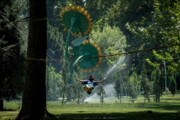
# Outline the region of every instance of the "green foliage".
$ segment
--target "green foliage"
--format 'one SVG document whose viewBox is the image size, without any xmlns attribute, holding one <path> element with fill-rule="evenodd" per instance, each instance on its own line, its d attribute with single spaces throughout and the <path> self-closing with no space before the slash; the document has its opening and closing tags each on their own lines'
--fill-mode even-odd
<svg viewBox="0 0 180 120">
<path fill-rule="evenodd" d="M 151 81 L 150 82 L 147 75 L 147 71 L 144 65 L 143 69 L 144 68 L 142 72 L 141 73 L 141 86 L 143 91 L 142 95 L 143 93 L 144 98 L 148 100 L 149 102 L 150 100 L 150 98 L 149 98 L 152 91 L 152 85 L 153 85 Z"/>
<path fill-rule="evenodd" d="M 130 78 L 127 82 L 126 80 L 127 92 L 130 97 L 131 97 L 133 103 L 135 98 L 136 100 L 137 97 L 139 88 L 137 87 L 139 87 L 136 83 L 140 84 L 137 82 L 139 82 L 137 78 L 136 73 L 133 73 L 130 77 Z"/>
<path fill-rule="evenodd" d="M 174 78 L 174 76 L 171 76 L 170 79 L 170 90 L 172 95 L 174 96 L 176 92 L 177 88 L 176 81 Z"/>
<path fill-rule="evenodd" d="M 62 88 L 64 83 L 63 82 L 61 73 L 57 73 L 56 74 L 55 69 L 51 64 L 49 65 L 51 66 L 47 67 L 46 74 L 46 88 L 47 96 L 47 100 L 55 101 L 58 100 L 58 99 L 62 93 Z"/>
<path fill-rule="evenodd" d="M 175 44 L 179 43 L 179 19 L 180 21 L 179 15 L 179 11 L 180 5 L 177 0 L 173 1 L 169 0 L 163 2 L 160 0 L 154 0 L 153 4 L 148 4 L 150 8 L 153 8 L 149 16 L 145 16 L 149 12 L 145 12 L 144 16 L 140 18 L 142 19 L 136 19 L 133 21 L 126 22 L 126 27 L 127 29 L 130 33 L 130 35 L 124 34 L 128 36 L 127 38 L 128 44 L 131 44 L 131 48 L 136 49 L 145 49 L 154 47 L 158 46 L 162 46 L 166 45 Z M 142 64 L 146 62 L 149 64 L 151 69 L 147 69 L 147 74 L 149 78 L 149 73 L 151 73 L 153 68 L 155 68 L 160 67 L 159 72 L 163 72 L 164 71 L 163 67 L 163 62 L 166 61 L 167 69 L 167 73 L 172 74 L 176 71 L 178 70 L 180 64 L 179 63 L 179 58 L 180 50 L 178 44 L 177 46 L 171 47 L 165 49 L 159 50 L 155 50 L 151 53 L 152 52 L 147 52 L 143 54 L 142 53 L 140 54 L 132 55 L 133 58 L 130 58 L 130 60 L 133 59 L 133 66 L 130 66 L 135 69 L 139 74 L 139 71 L 143 69 Z M 163 76 L 161 75 L 159 74 L 155 77 L 158 79 L 152 80 L 155 82 L 154 85 L 154 89 L 156 92 L 156 101 L 160 101 L 160 95 L 163 88 L 162 84 L 164 84 L 162 80 L 163 80 Z M 141 5 L 141 2 L 134 4 L 134 8 L 138 6 L 137 4 Z M 126 9 L 130 9 L 131 7 L 130 6 Z M 133 38 L 130 41 L 129 38 Z M 160 75 L 159 78 L 158 77 L 158 75 Z"/>
<path fill-rule="evenodd" d="M 84 103 L 85 95 L 86 93 L 83 89 L 84 86 L 80 83 L 76 81 L 75 82 L 75 78 L 79 78 L 84 79 L 82 76 L 82 73 L 80 73 L 74 72 L 73 77 L 72 77 L 74 81 L 73 82 L 72 88 L 73 92 L 72 90 L 73 94 L 71 92 L 73 101 L 77 101 L 78 104 L 83 103 Z"/>
<path fill-rule="evenodd" d="M 136 93 L 135 88 L 133 84 L 129 82 L 127 84 L 127 92 L 130 97 L 131 97 L 133 103 L 135 101 L 133 100 L 137 98 L 137 91 Z"/>
<path fill-rule="evenodd" d="M 178 43 L 180 42 L 179 40 L 180 36 L 179 29 L 179 23 L 180 19 L 179 15 L 180 5 L 175 1 L 171 2 L 170 0 L 164 1 L 166 2 L 162 2 L 159 0 L 155 0 L 154 6 L 153 17 L 152 16 L 153 21 L 152 22 L 147 28 L 151 37 L 148 38 L 154 39 L 155 44 L 164 45 L 166 45 Z M 153 55 L 154 55 L 156 60 L 154 61 L 155 60 L 152 61 L 156 64 L 163 62 L 161 61 L 166 61 L 167 63 L 168 70 L 173 73 L 175 71 L 179 68 L 179 55 L 180 51 L 179 46 L 174 46 L 176 47 L 171 47 L 166 49 L 166 50 L 157 51 L 153 51 Z"/>
<path fill-rule="evenodd" d="M 118 73 L 117 76 L 115 80 L 115 84 L 114 87 L 116 91 L 116 95 L 119 100 L 120 98 L 120 103 L 121 101 L 122 91 L 122 87 L 121 83 L 122 85 L 121 80 L 118 76 Z"/>
<path fill-rule="evenodd" d="M 24 52 L 21 52 L 22 39 L 21 38 L 20 33 L 17 29 L 18 26 L 19 28 L 19 24 L 15 22 L 20 18 L 21 7 L 22 8 L 20 1 L 16 0 L 12 0 L 6 1 L 2 0 L 4 1 L 0 1 L 0 8 L 1 6 L 0 13 L 0 40 L 0 72 L 0 96 L 0 100 L 7 99 L 5 100 L 17 99 L 22 92 L 24 79 L 25 59 L 24 60 L 25 57 Z"/>
<path fill-rule="evenodd" d="M 62 58 L 63 55 L 64 57 L 64 49 L 65 43 L 63 38 L 63 34 L 62 33 L 58 31 L 58 28 L 51 26 L 53 25 L 48 24 L 47 39 L 47 59 L 55 59 L 59 59 L 59 60 L 55 60 L 54 62 L 50 61 L 47 62 L 48 67 L 51 63 L 52 65 L 55 69 L 56 72 L 59 72 L 62 68 L 61 64 L 63 63 L 63 59 L 60 59 L 58 58 Z"/>
<path fill-rule="evenodd" d="M 144 1 L 140 0 L 120 0 L 122 1 L 118 1 L 114 3 L 110 9 L 108 9 L 107 14 L 110 23 L 117 25 L 121 27 L 121 29 L 125 30 L 125 26 L 123 26 L 127 23 L 125 22 L 129 22 L 133 23 L 135 21 L 139 21 L 142 17 L 143 16 L 149 16 L 150 11 L 151 13 L 153 0 L 142 0 Z M 128 40 L 130 40 L 129 38 Z"/>
<path fill-rule="evenodd" d="M 95 22 L 101 19 L 106 18 L 106 13 L 109 7 L 110 9 L 111 7 L 114 3 L 116 3 L 117 0 L 112 0 L 114 1 L 110 0 L 105 0 L 107 1 L 101 0 L 86 0 L 85 3 L 85 7 L 88 11 L 90 14 L 92 18 Z M 103 20 L 102 22 L 104 22 Z"/>
<path fill-rule="evenodd" d="M 113 53 L 124 52 L 124 48 L 126 47 L 126 38 L 123 34 L 123 33 L 119 28 L 114 26 L 112 27 L 111 27 L 107 24 L 104 26 L 103 27 L 102 32 L 101 29 L 95 30 L 97 31 L 93 30 L 90 35 L 90 40 L 94 41 L 95 42 L 101 47 L 102 47 L 102 51 L 103 51 L 107 54 Z"/>
<path fill-rule="evenodd" d="M 155 82 L 154 83 L 153 87 L 154 85 L 153 92 L 155 95 L 155 100 L 156 102 L 160 102 L 160 97 L 162 93 L 163 89 L 162 91 L 162 80 L 164 79 L 161 78 L 162 74 L 160 69 L 158 68 L 160 67 L 156 67 L 152 73 L 151 76 L 151 80 Z"/>
<path fill-rule="evenodd" d="M 135 72 L 133 72 L 131 76 L 129 78 L 131 83 L 135 86 L 135 90 L 137 93 L 138 94 L 142 93 L 141 92 L 141 80 L 140 76 L 137 76 L 139 75 Z"/>
<path fill-rule="evenodd" d="M 111 27 L 107 24 L 103 27 L 102 31 L 100 28 L 92 31 L 89 37 L 90 41 L 92 41 L 98 44 L 100 47 L 104 55 L 115 54 L 122 52 L 124 52 L 127 45 L 126 44 L 126 38 L 123 34 L 121 30 L 117 27 Z M 112 56 L 114 57 L 109 57 L 103 58 L 101 65 L 104 65 L 100 68 L 104 69 L 102 71 L 106 69 L 110 66 L 111 66 L 116 63 L 115 62 L 121 58 L 121 56 Z"/>
</svg>

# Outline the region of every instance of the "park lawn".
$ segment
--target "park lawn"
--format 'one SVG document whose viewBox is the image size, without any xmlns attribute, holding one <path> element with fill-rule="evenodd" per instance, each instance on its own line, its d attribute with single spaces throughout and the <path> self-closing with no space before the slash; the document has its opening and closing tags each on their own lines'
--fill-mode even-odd
<svg viewBox="0 0 180 120">
<path fill-rule="evenodd" d="M 134 103 L 126 98 L 126 101 L 122 99 L 123 103 L 117 103 L 120 101 L 118 101 L 111 103 L 102 103 L 104 104 L 98 103 L 89 103 L 85 104 L 67 103 L 63 105 L 62 106 L 60 101 L 47 102 L 47 108 L 49 112 L 57 116 L 58 120 L 62 120 L 81 119 L 87 119 L 85 120 L 91 119 L 95 120 L 96 119 L 115 119 L 126 120 L 124 119 L 131 120 L 156 120 L 154 119 L 161 120 L 176 120 L 180 119 L 180 95 L 175 95 L 177 96 L 172 97 L 172 95 L 161 96 L 161 101 L 160 103 L 150 102 L 144 103 L 144 101 L 143 97 L 140 97 L 134 101 L 136 103 Z M 2 120 L 3 119 L 7 120 L 14 119 L 17 115 L 19 111 L 20 104 L 21 103 L 12 101 L 10 102 L 6 102 L 4 103 L 5 111 L 0 111 L 0 119 Z"/>
<path fill-rule="evenodd" d="M 49 103 L 48 106 L 48 111 L 51 113 L 59 115 L 58 114 L 76 113 L 119 113 L 136 112 L 140 112 L 149 111 L 165 113 L 175 113 L 179 111 L 180 113 L 180 103 L 124 103 L 120 104 L 118 103 L 106 103 L 102 104 L 98 103 L 90 104 L 66 104 L 62 106 L 63 105 Z"/>
</svg>

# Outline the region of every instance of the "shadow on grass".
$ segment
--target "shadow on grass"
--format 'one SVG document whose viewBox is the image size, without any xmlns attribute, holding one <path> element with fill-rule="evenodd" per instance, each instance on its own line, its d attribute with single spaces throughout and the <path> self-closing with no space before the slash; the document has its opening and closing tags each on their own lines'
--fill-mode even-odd
<svg viewBox="0 0 180 120">
<path fill-rule="evenodd" d="M 180 105 L 175 105 L 177 104 L 172 105 L 174 104 L 169 105 L 163 104 L 165 105 L 157 105 L 157 108 L 160 108 L 166 110 L 180 110 Z"/>
<path fill-rule="evenodd" d="M 148 112 L 138 112 L 122 113 L 108 113 L 110 114 L 104 113 L 105 114 L 101 113 L 102 114 L 95 113 L 91 114 L 85 113 L 72 114 L 68 114 L 56 115 L 57 119 L 58 120 L 179 120 L 180 118 L 180 114 L 178 113 L 157 113 L 157 112 L 155 113 L 151 111 L 146 111 Z"/>
<path fill-rule="evenodd" d="M 160 104 L 140 104 L 135 107 L 140 108 L 147 108 L 152 109 L 155 108 L 153 109 L 167 110 L 171 111 L 176 110 L 180 110 L 180 104 L 176 105 L 178 104 L 169 104 L 164 103 Z"/>
</svg>

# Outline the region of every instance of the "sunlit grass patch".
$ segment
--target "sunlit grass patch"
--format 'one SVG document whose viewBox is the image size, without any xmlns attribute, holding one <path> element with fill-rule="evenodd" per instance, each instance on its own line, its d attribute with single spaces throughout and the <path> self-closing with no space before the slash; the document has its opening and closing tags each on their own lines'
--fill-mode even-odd
<svg viewBox="0 0 180 120">
<path fill-rule="evenodd" d="M 15 119 L 15 118 L 17 115 L 19 111 L 20 110 L 15 110 L 17 111 L 0 111 L 0 119 L 4 120 L 8 120 Z"/>
<path fill-rule="evenodd" d="M 7 102 L 9 101 L 4 101 L 4 109 L 7 110 L 11 111 L 11 110 L 15 111 L 14 110 L 20 109 L 21 105 L 21 101 L 11 101 Z"/>
</svg>

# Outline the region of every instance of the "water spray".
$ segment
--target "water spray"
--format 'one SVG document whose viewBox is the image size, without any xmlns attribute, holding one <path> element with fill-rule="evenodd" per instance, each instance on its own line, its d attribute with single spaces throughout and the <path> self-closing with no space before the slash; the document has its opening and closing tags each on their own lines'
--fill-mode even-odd
<svg viewBox="0 0 180 120">
<path fill-rule="evenodd" d="M 124 56 L 120 58 L 116 63 L 116 64 L 113 65 L 106 73 L 104 77 L 104 79 L 107 79 L 110 74 L 119 66 L 122 65 L 123 61 L 124 63 L 124 58 L 126 58 Z"/>
</svg>

